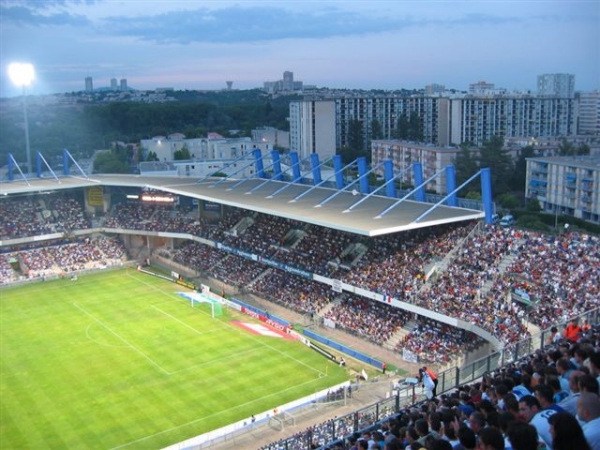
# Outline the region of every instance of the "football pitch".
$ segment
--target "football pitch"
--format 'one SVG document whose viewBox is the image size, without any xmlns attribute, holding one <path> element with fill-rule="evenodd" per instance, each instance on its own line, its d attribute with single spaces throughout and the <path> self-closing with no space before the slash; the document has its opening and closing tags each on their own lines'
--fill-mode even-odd
<svg viewBox="0 0 600 450">
<path fill-rule="evenodd" d="M 223 315 L 212 319 L 208 303 L 191 307 L 189 302 L 174 293 L 185 289 L 170 282 L 128 269 L 83 276 L 76 281 L 65 279 L 0 290 L 1 385 L 0 398 L 0 449 L 158 449 L 238 421 L 347 380 L 346 371 L 297 341 L 252 334 L 230 321 L 252 322 L 251 318 L 224 307 Z"/>
</svg>

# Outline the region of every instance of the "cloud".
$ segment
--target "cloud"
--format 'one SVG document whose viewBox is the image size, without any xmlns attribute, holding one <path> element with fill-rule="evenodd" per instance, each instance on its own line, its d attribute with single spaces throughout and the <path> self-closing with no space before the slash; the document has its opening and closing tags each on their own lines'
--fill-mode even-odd
<svg viewBox="0 0 600 450">
<path fill-rule="evenodd" d="M 91 4 L 94 0 L 83 0 L 79 1 L 65 0 L 25 0 L 20 2 L 4 1 L 0 4 L 0 15 L 3 23 L 9 22 L 13 22 L 20 25 L 51 26 L 67 25 L 84 26 L 91 24 L 89 19 L 83 15 L 66 12 L 69 6 L 75 4 Z"/>
<path fill-rule="evenodd" d="M 113 16 L 103 19 L 102 28 L 109 27 L 113 35 L 124 36 L 160 44 L 265 42 L 287 39 L 317 39 L 380 34 L 427 26 L 432 27 L 483 26 L 504 25 L 508 23 L 521 23 L 524 19 L 512 15 L 471 13 L 458 11 L 451 16 L 446 14 L 415 17 L 409 15 L 410 9 L 396 8 L 391 10 L 380 8 L 371 10 L 345 9 L 335 6 L 316 6 L 310 9 L 297 10 L 264 5 L 246 6 L 235 5 L 216 9 L 202 8 L 170 11 L 155 15 L 133 16 Z"/>
<path fill-rule="evenodd" d="M 330 8 L 320 10 L 299 12 L 281 8 L 259 6 L 251 7 L 234 6 L 215 10 L 206 8 L 173 11 L 154 16 L 130 17 L 115 16 L 104 19 L 103 27 L 110 27 L 111 33 L 163 44 L 188 44 L 193 42 L 216 43 L 259 42 L 287 39 L 314 39 L 376 33 L 412 26 L 416 23 L 409 19 L 398 20 L 387 17 L 368 17 L 357 12 Z"/>
</svg>

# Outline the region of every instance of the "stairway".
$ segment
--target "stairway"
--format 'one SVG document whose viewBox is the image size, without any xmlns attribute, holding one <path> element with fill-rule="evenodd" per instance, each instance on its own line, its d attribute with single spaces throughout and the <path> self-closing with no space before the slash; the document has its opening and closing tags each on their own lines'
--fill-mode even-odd
<svg viewBox="0 0 600 450">
<path fill-rule="evenodd" d="M 417 324 L 415 320 L 410 320 L 400 328 L 385 342 L 384 347 L 390 350 L 395 350 L 398 344 L 404 341 L 406 336 L 412 332 L 416 328 Z"/>
<path fill-rule="evenodd" d="M 495 277 L 485 282 L 481 289 L 480 298 L 484 298 L 493 286 L 495 279 L 502 276 L 512 264 L 517 257 L 516 253 L 511 252 L 502 259 L 498 265 L 498 272 Z M 525 239 L 520 239 L 515 242 L 515 245 L 519 248 L 525 243 Z"/>
</svg>

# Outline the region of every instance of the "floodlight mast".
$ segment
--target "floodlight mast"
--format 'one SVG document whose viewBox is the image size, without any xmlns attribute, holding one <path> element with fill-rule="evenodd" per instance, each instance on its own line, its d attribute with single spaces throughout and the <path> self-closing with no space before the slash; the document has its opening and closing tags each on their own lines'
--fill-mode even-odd
<svg viewBox="0 0 600 450">
<path fill-rule="evenodd" d="M 27 161 L 27 170 L 28 174 L 32 174 L 32 162 L 29 135 L 29 131 L 26 94 L 26 87 L 30 85 L 34 78 L 35 74 L 33 65 L 30 63 L 11 63 L 8 67 L 8 74 L 13 84 L 18 87 L 22 87 L 22 96 L 24 120 L 25 138 L 25 146 Z"/>
</svg>

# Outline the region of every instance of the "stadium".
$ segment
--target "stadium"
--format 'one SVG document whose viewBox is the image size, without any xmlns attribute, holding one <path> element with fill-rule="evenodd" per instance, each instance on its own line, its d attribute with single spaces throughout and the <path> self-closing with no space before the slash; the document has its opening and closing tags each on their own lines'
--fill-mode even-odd
<svg viewBox="0 0 600 450">
<path fill-rule="evenodd" d="M 438 393 L 449 392 L 532 356 L 550 342 L 553 326 L 562 328 L 576 317 L 593 334 L 600 300 L 600 238 L 571 230 L 553 236 L 494 224 L 488 173 L 481 173 L 482 209 L 462 206 L 456 195 L 461 188 L 449 184 L 449 196 L 428 203 L 422 185 L 404 195 L 393 192 L 394 173 L 386 171 L 386 194 L 367 185 L 369 170 L 358 162 L 359 178 L 349 184 L 337 178 L 330 184 L 320 181 L 316 162 L 311 181 L 300 174 L 264 173 L 257 157 L 257 177 L 246 179 L 208 177 L 204 179 L 70 174 L 66 163 L 61 176 L 38 173 L 38 178 L 12 178 L 0 185 L 0 294 L 2 309 L 2 446 L 8 448 L 322 448 L 343 445 L 346 437 L 378 426 L 425 398 L 419 387 L 407 386 L 408 396 L 387 388 L 400 378 L 413 378 L 423 365 L 435 368 L 439 378 Z M 285 435 L 306 408 L 319 403 L 348 406 L 348 392 L 370 384 L 382 383 L 386 392 L 374 405 L 340 416 L 341 409 L 324 410 L 325 425 L 310 424 L 306 431 Z M 586 337 L 597 345 L 597 334 Z"/>
</svg>

